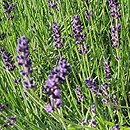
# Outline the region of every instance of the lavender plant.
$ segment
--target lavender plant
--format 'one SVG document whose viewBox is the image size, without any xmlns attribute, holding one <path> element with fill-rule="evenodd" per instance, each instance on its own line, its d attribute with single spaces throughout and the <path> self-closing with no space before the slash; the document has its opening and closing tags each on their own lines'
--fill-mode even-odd
<svg viewBox="0 0 130 130">
<path fill-rule="evenodd" d="M 6 13 L 9 21 L 11 19 L 15 16 L 11 15 L 11 12 L 15 9 L 16 5 L 17 4 L 11 3 L 11 2 L 7 0 L 3 0 L 2 3 L 3 3 L 4 13 Z"/>
<path fill-rule="evenodd" d="M 72 21 L 73 19 L 73 27 L 72 25 L 74 38 L 75 39 L 75 43 L 79 45 L 80 47 L 78 50 L 80 54 L 86 54 L 87 53 L 89 49 L 89 45 L 88 44 L 84 44 L 85 40 L 86 34 L 82 32 L 83 30 L 83 25 L 80 20 L 80 16 L 76 15 L 77 16 L 73 16 Z"/>
<path fill-rule="evenodd" d="M 9 1 L 3 0 L 3 7 L 5 11 L 5 13 L 6 13 L 10 14 L 13 9 L 15 8 L 15 4 L 13 3 L 9 4 Z"/>
<path fill-rule="evenodd" d="M 89 124 L 92 128 L 96 128 L 97 127 L 96 114 L 97 116 L 96 112 L 96 108 L 95 105 L 91 105 L 90 110 L 92 114 L 92 115 L 91 119 L 88 120 Z"/>
<path fill-rule="evenodd" d="M 71 68 L 69 63 L 67 63 L 66 59 L 62 57 L 62 59 L 61 57 L 58 64 L 59 65 L 55 67 L 50 74 L 49 73 L 48 80 L 46 82 L 45 87 L 44 85 L 45 91 L 46 93 L 53 102 L 51 105 L 50 103 L 45 106 L 45 110 L 48 112 L 53 112 L 54 107 L 55 108 L 59 108 L 62 103 L 61 93 L 60 84 L 62 84 L 65 80 L 66 75 L 70 72 Z"/>
<path fill-rule="evenodd" d="M 4 65 L 5 70 L 6 68 L 10 71 L 12 71 L 16 68 L 15 67 L 14 61 L 12 55 L 8 52 L 4 50 L 6 49 L 2 48 L 1 49 L 2 58 L 4 62 L 5 67 Z"/>
<path fill-rule="evenodd" d="M 6 122 L 9 126 L 13 127 L 15 125 L 16 121 L 16 117 L 10 116 L 6 118 Z"/>
<path fill-rule="evenodd" d="M 108 1 L 110 8 L 110 13 L 111 17 L 113 17 L 115 19 L 119 19 L 121 17 L 120 10 L 118 6 L 119 4 L 118 0 L 108 0 Z"/>
<path fill-rule="evenodd" d="M 98 93 L 99 88 L 96 84 L 94 80 L 88 77 L 86 80 L 86 84 L 89 90 L 93 93 L 94 93 L 95 96 L 99 96 L 99 91 Z"/>
<path fill-rule="evenodd" d="M 52 25 L 52 30 L 53 36 L 52 34 L 53 38 L 53 39 L 55 43 L 54 48 L 57 49 L 61 49 L 63 46 L 63 39 L 62 41 L 59 27 L 56 22 L 53 22 Z"/>
<path fill-rule="evenodd" d="M 109 58 L 107 58 L 104 63 L 104 66 L 105 78 L 110 79 L 111 77 L 111 71 L 110 62 Z"/>
<path fill-rule="evenodd" d="M 79 103 L 83 102 L 84 98 L 84 97 L 81 90 L 80 86 L 76 86 L 76 91 L 75 89 L 78 100 Z"/>
<path fill-rule="evenodd" d="M 85 18 L 86 20 L 90 20 L 90 18 L 92 15 L 92 10 L 88 11 L 90 10 L 85 10 L 84 15 L 85 13 Z"/>
<path fill-rule="evenodd" d="M 129 75 L 129 56 L 130 50 L 129 41 L 129 0 L 102 0 L 32 0 L 34 1 L 26 0 L 22 1 L 4 0 L 0 3 L 0 16 L 0 48 L 7 48 L 3 51 L 11 52 L 18 57 L 10 56 L 0 60 L 0 129 L 4 130 L 5 129 L 22 130 L 26 129 L 33 130 L 41 130 L 45 129 L 52 130 L 95 130 L 108 130 L 112 129 L 116 130 L 120 129 L 129 130 L 130 114 L 129 109 L 130 105 L 129 84 L 130 80 Z M 2 67 L 5 61 L 11 62 L 10 67 L 13 65 L 16 66 L 15 61 L 17 60 L 18 65 L 14 72 L 6 71 Z M 57 66 L 54 62 L 58 54 L 60 57 Z M 24 34 L 26 35 L 18 39 L 17 46 L 16 41 L 19 35 Z M 35 78 L 35 89 L 31 89 L 34 85 L 32 77 Z M 49 44 L 54 42 L 54 48 Z M 109 24 L 110 26 L 110 36 L 109 33 Z M 102 57 L 111 57 L 105 59 Z M 109 46 L 111 41 L 112 47 Z M 104 68 L 102 68 L 102 64 L 104 64 Z M 8 66 L 4 67 L 8 70 Z M 23 84 L 26 89 L 21 86 Z M 9 104 L 7 108 L 6 102 Z M 28 41 L 27 35 L 30 38 Z M 71 67 L 71 72 L 69 75 L 70 69 Z M 0 53 L 1 57 L 3 52 Z M 110 8 L 107 8 L 108 4 Z M 108 13 L 110 10 L 110 16 Z"/>
<path fill-rule="evenodd" d="M 102 100 L 103 103 L 108 103 L 109 101 L 108 94 L 108 90 L 107 90 L 110 85 L 110 83 L 105 82 L 100 86 L 102 86 L 100 90 L 99 91 L 103 97 Z"/>
<path fill-rule="evenodd" d="M 29 40 L 25 37 L 27 36 L 23 36 L 17 40 L 17 53 L 18 53 L 17 57 L 18 61 L 18 65 L 23 67 L 23 70 L 20 70 L 20 74 L 22 75 L 24 79 L 23 84 L 25 88 L 29 89 L 34 87 L 33 78 L 30 78 L 30 74 L 32 74 L 33 70 L 31 68 L 32 63 L 30 58 L 29 55 L 30 55 L 29 48 Z"/>
<path fill-rule="evenodd" d="M 58 9 L 57 2 L 55 1 L 53 2 L 52 0 L 48 0 L 48 7 L 51 9 L 55 8 Z"/>
<path fill-rule="evenodd" d="M 110 8 L 110 13 L 111 17 L 115 20 L 114 23 L 111 27 L 111 35 L 112 47 L 115 48 L 119 48 L 120 44 L 120 38 L 121 24 L 119 22 L 120 16 L 121 18 L 120 10 L 118 6 L 119 4 L 118 0 L 108 0 L 108 1 Z"/>
<path fill-rule="evenodd" d="M 112 47 L 115 48 L 119 48 L 120 44 L 120 37 L 121 25 L 119 24 L 117 25 L 112 25 L 111 28 L 111 40 L 113 44 Z"/>
</svg>

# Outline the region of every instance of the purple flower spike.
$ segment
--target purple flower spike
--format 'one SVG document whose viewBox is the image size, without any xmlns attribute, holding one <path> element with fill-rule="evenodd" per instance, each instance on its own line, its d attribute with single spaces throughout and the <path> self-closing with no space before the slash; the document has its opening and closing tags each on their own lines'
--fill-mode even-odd
<svg viewBox="0 0 130 130">
<path fill-rule="evenodd" d="M 102 96 L 107 96 L 108 94 L 107 93 L 107 89 L 109 85 L 110 87 L 111 83 L 104 82 L 101 86 L 103 87 L 99 90 Z"/>
<path fill-rule="evenodd" d="M 13 3 L 8 4 L 10 3 L 9 2 L 5 0 L 3 0 L 3 7 L 5 11 L 5 13 L 9 14 L 13 11 L 11 10 L 15 10 L 13 9 L 17 6 Z"/>
<path fill-rule="evenodd" d="M 22 75 L 25 80 L 24 80 L 23 84 L 25 87 L 25 88 L 29 89 L 34 87 L 33 80 L 34 79 L 30 78 L 30 74 L 32 74 L 33 70 L 31 68 L 32 63 L 30 58 L 29 57 L 29 53 L 30 55 L 29 50 L 29 40 L 25 37 L 27 36 L 23 36 L 17 40 L 17 53 L 18 53 L 17 57 L 18 61 L 18 65 L 23 67 L 23 70 L 20 70 L 20 74 Z"/>
<path fill-rule="evenodd" d="M 111 77 L 111 71 L 110 62 L 109 58 L 107 58 L 104 63 L 104 66 L 105 78 L 110 79 Z"/>
<path fill-rule="evenodd" d="M 48 80 L 46 82 L 45 86 L 44 86 L 46 93 L 48 96 L 53 102 L 54 107 L 56 108 L 60 107 L 60 106 L 62 103 L 61 94 L 61 90 L 59 86 L 65 81 L 66 75 L 70 72 L 71 68 L 69 63 L 67 63 L 66 59 L 62 57 L 62 58 L 59 59 L 59 61 L 58 66 L 55 67 L 50 74 L 49 73 Z"/>
<path fill-rule="evenodd" d="M 82 32 L 83 30 L 83 25 L 80 20 L 80 18 L 77 14 L 77 16 L 74 16 L 72 19 L 73 24 L 72 27 L 74 37 L 75 41 L 75 43 L 79 45 L 80 46 L 79 50 L 78 50 L 80 54 L 86 54 L 87 53 L 89 49 L 89 45 L 88 44 L 84 45 L 86 35 L 87 34 Z"/>
<path fill-rule="evenodd" d="M 14 117 L 10 116 L 12 117 L 8 117 L 6 118 L 6 122 L 9 126 L 13 127 L 16 122 L 16 117 Z"/>
<path fill-rule="evenodd" d="M 108 0 L 109 5 L 111 10 L 110 9 L 110 14 L 113 19 L 115 19 L 115 25 L 114 23 L 111 27 L 111 35 L 112 47 L 115 48 L 119 48 L 120 46 L 120 36 L 121 26 L 119 22 L 120 16 L 121 18 L 120 9 L 118 7 L 119 3 L 118 0 Z"/>
<path fill-rule="evenodd" d="M 56 8 L 58 11 L 58 6 L 56 1 L 53 2 L 52 0 L 48 0 L 48 6 L 51 10 L 52 9 Z"/>
<path fill-rule="evenodd" d="M 8 52 L 4 50 L 6 49 L 2 48 L 1 49 L 2 58 L 3 60 L 5 65 L 4 68 L 6 68 L 10 71 L 13 71 L 15 68 L 14 61 L 12 55 Z"/>
<path fill-rule="evenodd" d="M 113 92 L 111 96 L 112 98 L 112 102 L 114 105 L 118 105 L 118 101 L 116 96 Z"/>
<path fill-rule="evenodd" d="M 84 98 L 83 94 L 82 94 L 80 86 L 76 86 L 76 93 L 78 100 L 79 104 L 81 102 L 83 102 Z"/>
<path fill-rule="evenodd" d="M 49 104 L 48 103 L 45 107 L 45 111 L 48 113 L 52 113 L 53 111 L 53 107 Z"/>
<path fill-rule="evenodd" d="M 57 49 L 61 49 L 63 46 L 63 39 L 62 41 L 59 27 L 56 22 L 53 22 L 52 25 L 52 30 L 53 36 L 52 34 L 53 38 L 53 39 L 55 43 L 54 48 Z"/>
<path fill-rule="evenodd" d="M 90 18 L 92 15 L 92 10 L 88 11 L 89 10 L 85 10 L 84 15 L 85 13 L 85 18 L 86 20 L 90 20 Z"/>
<path fill-rule="evenodd" d="M 115 19 L 119 19 L 121 17 L 120 10 L 118 7 L 119 3 L 118 0 L 108 0 L 109 5 L 111 9 L 110 11 L 110 15 Z"/>
<path fill-rule="evenodd" d="M 83 55 L 84 55 L 88 52 L 90 48 L 89 44 L 84 44 L 80 46 L 82 47 L 78 49 L 78 52 Z"/>
<path fill-rule="evenodd" d="M 97 116 L 96 109 L 95 105 L 91 105 L 90 110 L 92 114 L 92 118 L 88 120 L 89 124 L 92 128 L 96 128 L 97 127 L 96 114 Z"/>
<path fill-rule="evenodd" d="M 112 25 L 111 28 L 111 35 L 112 47 L 115 48 L 119 48 L 120 44 L 120 36 L 121 26 L 119 23 L 116 27 L 116 25 Z"/>
<path fill-rule="evenodd" d="M 108 98 L 102 98 L 101 102 L 102 101 L 105 105 L 106 104 L 110 101 L 109 100 Z"/>
<path fill-rule="evenodd" d="M 3 0 L 2 3 L 4 9 L 4 13 L 8 14 L 6 15 L 8 20 L 12 20 L 14 17 L 15 16 L 11 15 L 11 12 L 15 9 L 16 5 L 17 4 L 12 3 L 8 0 Z"/>
<path fill-rule="evenodd" d="M 95 94 L 95 96 L 98 95 L 96 96 L 100 95 L 98 93 L 99 88 L 98 87 L 93 79 L 87 78 L 86 81 L 86 85 L 88 86 L 89 90 Z"/>
<path fill-rule="evenodd" d="M 73 27 L 73 31 L 74 37 L 76 44 L 83 44 L 83 43 L 85 40 L 85 35 L 87 34 L 83 33 L 82 34 L 83 29 L 83 25 L 80 20 L 80 18 L 77 14 L 77 16 L 75 16 L 72 18 L 73 22 L 73 26 L 71 27 Z"/>
<path fill-rule="evenodd" d="M 60 107 L 60 106 L 62 103 L 62 99 L 60 98 L 56 98 L 55 100 L 54 98 L 54 103 L 56 108 Z"/>
<path fill-rule="evenodd" d="M 14 79 L 14 83 L 20 83 L 21 79 L 22 78 L 17 78 L 19 79 Z"/>
</svg>

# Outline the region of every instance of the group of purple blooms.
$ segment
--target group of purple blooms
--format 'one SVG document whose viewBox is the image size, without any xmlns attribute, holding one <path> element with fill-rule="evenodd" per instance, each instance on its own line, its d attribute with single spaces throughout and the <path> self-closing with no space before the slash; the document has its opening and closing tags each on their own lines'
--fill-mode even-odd
<svg viewBox="0 0 130 130">
<path fill-rule="evenodd" d="M 115 48 L 119 48 L 120 46 L 120 33 L 121 29 L 120 18 L 121 16 L 120 11 L 119 4 L 118 0 L 108 0 L 108 1 L 110 8 L 110 14 L 114 21 L 114 23 L 115 24 L 111 25 L 111 35 L 112 47 Z"/>
<path fill-rule="evenodd" d="M 4 12 L 7 16 L 8 20 L 11 20 L 14 16 L 10 13 L 15 9 L 16 5 L 15 4 L 10 2 L 11 1 L 6 0 L 2 0 L 2 4 L 4 9 Z"/>
<path fill-rule="evenodd" d="M 84 44 L 85 40 L 86 34 L 82 32 L 83 30 L 83 24 L 81 23 L 79 15 L 77 15 L 72 18 L 73 23 L 72 28 L 75 41 L 75 43 L 79 45 L 80 47 L 78 50 L 80 54 L 86 54 L 88 51 L 90 47 L 89 44 Z"/>
<path fill-rule="evenodd" d="M 24 79 L 23 84 L 25 87 L 25 88 L 29 89 L 34 87 L 33 78 L 30 78 L 30 74 L 32 74 L 33 70 L 31 68 L 32 63 L 30 58 L 29 55 L 30 55 L 29 48 L 29 40 L 25 37 L 27 36 L 23 36 L 17 40 L 17 55 L 18 53 L 17 57 L 18 61 L 18 65 L 23 67 L 23 70 L 20 70 L 20 74 L 22 75 Z"/>
<path fill-rule="evenodd" d="M 53 22 L 52 25 L 52 30 L 53 36 L 52 34 L 53 38 L 53 39 L 55 43 L 54 48 L 57 49 L 61 49 L 63 46 L 63 39 L 62 41 L 59 27 L 56 22 Z"/>
<path fill-rule="evenodd" d="M 72 18 L 72 24 L 73 36 L 75 40 L 76 45 L 77 45 L 81 46 L 78 48 L 78 52 L 81 54 L 83 54 L 83 55 L 87 53 L 90 47 L 89 44 L 85 44 L 86 33 L 84 33 L 82 32 L 84 28 L 83 25 L 80 20 L 80 16 L 78 15 L 74 16 Z M 58 24 L 59 23 L 53 22 L 52 25 L 52 32 L 53 40 L 55 43 L 54 48 L 56 49 L 60 49 L 62 48 L 64 44 L 63 43 L 63 39 L 61 38 L 60 27 Z M 48 0 L 48 7 L 51 9 L 58 8 L 58 4 L 57 1 Z M 85 13 L 85 17 L 88 21 L 89 20 L 91 15 L 92 15 L 92 11 L 85 10 L 84 15 Z M 87 2 L 86 0 L 87 5 L 89 4 L 88 0 Z"/>
<path fill-rule="evenodd" d="M 44 87 L 45 91 L 48 96 L 50 100 L 50 104 L 49 102 L 45 107 L 46 112 L 53 112 L 55 108 L 59 108 L 62 103 L 60 85 L 65 81 L 66 77 L 66 75 L 70 72 L 71 68 L 69 63 L 67 63 L 66 59 L 62 57 L 60 57 L 58 65 L 55 67 L 49 75 Z M 29 89 L 34 87 L 33 79 L 29 77 L 32 72 L 33 72 L 31 68 L 32 63 L 30 58 L 29 55 L 30 55 L 29 50 L 29 40 L 25 37 L 27 36 L 23 36 L 17 40 L 17 53 L 18 53 L 17 57 L 18 61 L 18 65 L 23 67 L 23 71 L 22 69 L 20 72 L 24 79 L 23 84 L 25 88 Z M 80 20 L 80 17 L 77 15 L 72 18 L 73 24 L 72 28 L 75 41 L 76 44 L 80 45 L 79 52 L 81 54 L 85 54 L 87 53 L 89 49 L 89 45 L 88 44 L 84 44 L 85 40 L 86 34 L 82 32 L 83 30 L 83 25 Z M 86 83 L 90 91 L 97 97 L 101 95 L 104 97 L 107 97 L 107 89 L 110 84 L 106 82 L 102 84 L 102 88 L 100 90 L 97 86 L 94 80 L 87 77 L 86 82 Z M 111 26 L 111 34 L 113 46 L 113 48 L 119 48 L 120 43 L 120 33 L 121 27 L 120 23 Z M 54 47 L 57 49 L 59 49 L 63 47 L 63 41 L 61 38 L 60 30 L 58 25 L 56 24 L 58 23 L 53 22 L 52 26 L 53 38 L 54 42 L 56 43 Z M 5 67 L 10 71 L 11 71 L 15 69 L 14 61 L 10 53 L 4 50 L 6 49 L 2 48 L 1 50 L 3 61 L 4 59 Z M 121 15 L 120 15 L 118 6 L 119 4 L 117 0 L 108 0 L 111 9 L 110 13 L 113 18 L 118 22 Z M 110 77 L 111 79 L 111 70 L 110 63 L 109 59 L 106 59 L 104 65 L 105 78 L 109 79 Z M 96 109 L 94 105 L 92 105 L 91 108 L 92 115 L 93 115 L 91 120 L 89 120 L 89 124 L 91 124 L 91 127 L 95 128 L 96 126 Z M 14 3 L 8 6 L 4 5 L 5 8 L 7 13 L 10 13 L 15 7 Z M 79 86 L 76 87 L 77 95 L 78 95 L 80 100 L 83 101 L 84 97 L 81 93 L 80 88 Z M 13 125 L 15 121 L 16 123 L 16 118 L 14 117 L 8 117 L 7 119 L 7 123 L 11 125 Z M 54 2 L 52 7 L 50 3 L 48 4 L 50 8 L 56 7 L 58 5 Z M 1 104 L 0 105 L 0 111 L 3 111 L 5 105 Z M 106 103 L 110 100 L 107 98 L 103 98 L 102 101 Z M 119 129 L 119 125 L 115 125 L 113 129 L 113 130 L 118 129 Z M 117 104 L 117 100 L 118 99 L 114 98 L 113 103 Z M 51 3 L 51 1 L 47 2 Z"/>
<path fill-rule="evenodd" d="M 72 19 L 73 23 L 72 28 L 75 41 L 76 44 L 80 46 L 80 48 L 78 50 L 79 53 L 82 54 L 86 54 L 88 51 L 90 47 L 89 44 L 84 44 L 85 40 L 86 34 L 82 32 L 83 30 L 83 25 L 80 20 L 80 16 L 78 15 L 74 16 Z M 62 40 L 61 35 L 59 27 L 57 23 L 55 22 L 53 22 L 52 25 L 52 33 L 54 34 L 52 34 L 54 42 L 55 42 L 54 48 L 57 49 L 61 49 L 63 46 L 63 38 Z"/>
<path fill-rule="evenodd" d="M 3 68 L 6 69 L 6 67 L 9 71 L 13 71 L 15 68 L 15 66 L 14 61 L 12 55 L 3 48 L 1 48 L 1 56 L 4 62 L 4 64 Z"/>
<path fill-rule="evenodd" d="M 23 84 L 25 88 L 29 89 L 34 87 L 33 80 L 29 75 L 32 73 L 31 65 L 32 63 L 31 64 L 31 59 L 29 57 L 29 48 L 28 43 L 29 45 L 29 40 L 25 37 L 27 36 L 22 36 L 22 37 L 18 39 L 17 50 L 18 55 L 17 56 L 18 61 L 18 65 L 23 67 L 23 70 L 20 71 L 20 73 L 23 77 L 24 79 Z M 4 65 L 6 65 L 2 68 L 6 69 L 11 72 L 12 71 L 16 68 L 16 65 L 14 63 L 13 56 L 3 48 L 1 48 L 1 52 L 2 58 L 4 62 Z M 5 124 L 3 124 L 3 127 L 6 127 L 6 123 L 7 124 L 12 127 L 13 127 L 16 122 L 16 117 L 12 116 L 8 116 L 7 118 L 6 116 Z M 5 110 L 5 105 L 1 103 L 0 106 L 0 113 Z M 14 82 L 17 83 L 21 81 L 21 78 L 17 79 L 15 79 Z"/>
<path fill-rule="evenodd" d="M 45 91 L 46 93 L 49 97 L 51 101 L 45 106 L 45 110 L 48 112 L 53 112 L 54 108 L 56 108 L 60 107 L 60 106 L 62 103 L 61 94 L 60 96 L 61 92 L 60 85 L 65 81 L 66 77 L 66 75 L 70 72 L 71 68 L 69 63 L 67 63 L 66 59 L 62 57 L 59 60 L 59 62 L 57 66 L 52 70 L 48 77 L 48 81 L 47 79 L 45 86 Z"/>
</svg>

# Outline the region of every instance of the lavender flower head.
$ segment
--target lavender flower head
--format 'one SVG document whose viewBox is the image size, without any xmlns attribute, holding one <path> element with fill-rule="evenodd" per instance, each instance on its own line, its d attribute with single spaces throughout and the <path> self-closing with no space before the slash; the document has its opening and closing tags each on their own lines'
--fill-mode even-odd
<svg viewBox="0 0 130 130">
<path fill-rule="evenodd" d="M 13 127 L 16 122 L 16 117 L 14 117 L 10 116 L 12 117 L 8 117 L 6 118 L 6 122 L 9 126 Z"/>
<path fill-rule="evenodd" d="M 111 35 L 112 47 L 115 48 L 119 48 L 120 44 L 120 38 L 121 24 L 119 22 L 119 18 L 121 17 L 120 10 L 118 7 L 119 3 L 118 0 L 108 0 L 109 5 L 111 9 L 110 11 L 110 15 L 114 18 L 112 19 L 115 19 L 115 23 L 117 24 L 113 24 L 111 27 Z"/>
<path fill-rule="evenodd" d="M 12 9 L 13 11 L 16 6 L 14 3 L 9 3 L 7 0 L 3 0 L 3 7 L 5 11 L 5 13 L 10 14 L 12 11 Z"/>
<path fill-rule="evenodd" d="M 110 11 L 110 15 L 115 19 L 119 19 L 121 17 L 120 10 L 118 7 L 119 3 L 118 0 L 108 0 L 109 5 L 111 9 Z"/>
<path fill-rule="evenodd" d="M 95 116 L 96 118 L 96 106 L 95 105 L 91 105 L 90 110 L 94 118 Z"/>
<path fill-rule="evenodd" d="M 76 86 L 76 93 L 78 100 L 79 104 L 81 102 L 83 102 L 84 98 L 83 94 L 82 94 L 80 86 Z"/>
<path fill-rule="evenodd" d="M 54 48 L 59 49 L 61 49 L 63 46 L 63 39 L 62 41 L 59 27 L 56 22 L 53 22 L 52 25 L 52 30 L 53 36 L 52 34 L 53 38 L 53 39 L 55 43 Z"/>
<path fill-rule="evenodd" d="M 90 18 L 92 15 L 92 10 L 88 11 L 90 10 L 85 10 L 84 15 L 85 13 L 85 18 L 86 20 L 90 20 Z"/>
<path fill-rule="evenodd" d="M 116 96 L 113 92 L 111 96 L 112 100 L 111 98 L 113 104 L 117 106 L 118 105 L 118 101 Z"/>
<path fill-rule="evenodd" d="M 86 34 L 81 32 L 83 31 L 83 25 L 80 20 L 80 18 L 77 14 L 77 16 L 75 16 L 72 18 L 73 22 L 73 27 L 72 25 L 73 29 L 74 38 L 76 42 L 76 44 L 83 44 L 83 43 L 85 40 Z"/>
<path fill-rule="evenodd" d="M 112 25 L 111 28 L 111 35 L 112 47 L 115 48 L 119 48 L 120 44 L 120 37 L 121 25 L 119 24 L 117 25 Z"/>
<path fill-rule="evenodd" d="M 53 111 L 53 106 L 52 108 L 51 104 L 47 104 L 45 107 L 45 111 L 48 113 L 52 113 Z"/>
<path fill-rule="evenodd" d="M 96 109 L 95 105 L 91 105 L 90 110 L 92 114 L 91 119 L 88 120 L 89 124 L 92 128 L 96 128 L 97 127 L 96 114 L 97 116 Z"/>
<path fill-rule="evenodd" d="M 11 20 L 15 17 L 12 15 L 11 16 L 11 12 L 15 9 L 16 5 L 17 4 L 11 3 L 7 0 L 3 0 L 2 5 L 3 3 L 4 13 L 8 14 L 7 15 L 7 19 L 10 20 Z"/>
<path fill-rule="evenodd" d="M 94 80 L 89 78 L 86 79 L 86 84 L 91 92 L 93 92 L 95 96 L 96 96 L 100 95 L 98 93 L 98 89 L 99 89 Z"/>
<path fill-rule="evenodd" d="M 44 89 L 45 87 L 45 91 L 46 93 L 53 102 L 52 106 L 51 104 L 47 104 L 45 107 L 45 110 L 48 112 L 53 112 L 53 109 L 56 108 L 60 107 L 61 103 L 62 105 L 61 93 L 60 84 L 62 84 L 65 80 L 66 75 L 70 72 L 71 68 L 69 63 L 67 63 L 66 59 L 62 57 L 59 61 L 59 62 L 58 66 L 55 67 L 50 74 L 49 73 L 48 79 L 45 84 Z"/>
<path fill-rule="evenodd" d="M 75 43 L 79 45 L 80 46 L 81 46 L 78 51 L 79 51 L 80 54 L 86 54 L 87 53 L 89 49 L 89 45 L 88 44 L 84 45 L 86 34 L 82 32 L 83 30 L 83 25 L 80 20 L 80 17 L 77 15 L 72 18 L 73 23 L 72 28 L 75 41 Z"/>
<path fill-rule="evenodd" d="M 53 2 L 52 0 L 48 0 L 48 6 L 51 10 L 52 9 L 56 8 L 58 11 L 58 6 L 56 1 Z"/>
<path fill-rule="evenodd" d="M 30 78 L 30 74 L 32 74 L 33 70 L 31 68 L 32 63 L 30 58 L 29 57 L 29 53 L 30 55 L 29 50 L 29 40 L 25 37 L 27 36 L 22 36 L 22 37 L 18 39 L 17 44 L 18 42 L 17 47 L 17 53 L 18 53 L 17 57 L 18 61 L 18 65 L 23 67 L 23 70 L 20 71 L 20 73 L 23 77 L 24 78 L 24 82 L 23 83 L 25 87 L 29 89 L 30 88 L 34 87 L 33 80 L 34 79 Z"/>
<path fill-rule="evenodd" d="M 12 55 L 8 52 L 4 50 L 6 49 L 2 48 L 1 49 L 2 58 L 3 60 L 5 65 L 4 68 L 6 68 L 10 71 L 13 71 L 15 68 L 14 61 Z"/>
<path fill-rule="evenodd" d="M 101 86 L 103 87 L 99 90 L 102 95 L 102 96 L 106 97 L 108 94 L 107 93 L 107 89 L 110 84 L 111 83 L 104 82 Z"/>
<path fill-rule="evenodd" d="M 105 82 L 100 86 L 102 86 L 100 90 L 99 88 L 100 95 L 101 94 L 103 97 L 101 101 L 105 104 L 107 104 L 109 101 L 107 89 L 109 85 L 110 87 L 111 83 L 109 82 L 110 83 Z"/>
<path fill-rule="evenodd" d="M 111 77 L 111 69 L 110 62 L 109 58 L 107 58 L 104 63 L 104 66 L 105 78 L 110 79 Z"/>
</svg>

